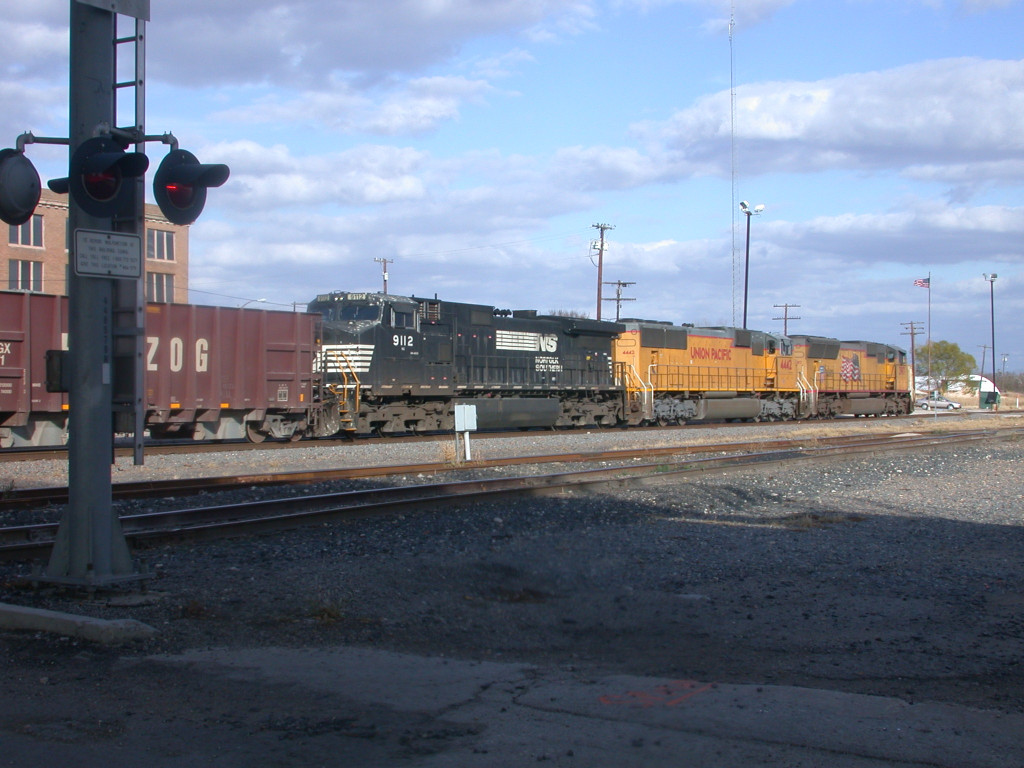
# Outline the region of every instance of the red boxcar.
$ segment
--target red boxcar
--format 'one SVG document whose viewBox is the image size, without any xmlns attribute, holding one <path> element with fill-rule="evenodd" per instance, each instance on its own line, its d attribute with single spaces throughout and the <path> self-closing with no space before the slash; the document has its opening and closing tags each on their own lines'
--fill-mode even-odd
<svg viewBox="0 0 1024 768">
<path fill-rule="evenodd" d="M 145 322 L 145 401 L 147 426 L 154 437 L 177 436 L 199 439 L 262 438 L 299 438 L 307 431 L 319 383 L 313 371 L 318 316 L 302 313 L 173 304 L 148 304 Z M 67 440 L 67 394 L 46 392 L 46 351 L 67 348 L 67 298 L 41 294 L 0 292 L 0 446 L 54 445 Z"/>
<path fill-rule="evenodd" d="M 26 293 L 0 292 L 0 447 L 64 444 L 67 437 L 67 397 L 66 393 L 46 392 L 46 351 L 64 349 L 67 345 L 67 299 L 56 296 Z"/>
</svg>

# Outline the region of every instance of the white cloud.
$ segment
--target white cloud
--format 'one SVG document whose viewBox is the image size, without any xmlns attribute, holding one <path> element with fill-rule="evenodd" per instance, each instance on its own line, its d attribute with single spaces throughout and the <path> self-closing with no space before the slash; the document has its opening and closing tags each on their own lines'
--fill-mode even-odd
<svg viewBox="0 0 1024 768">
<path fill-rule="evenodd" d="M 974 166 L 980 171 L 997 168 L 993 163 L 1024 159 L 1024 61 L 990 61 L 975 59 L 949 59 L 915 64 L 885 71 L 854 74 L 811 82 L 770 82 L 737 88 L 736 138 L 740 162 L 746 174 L 777 172 L 799 173 L 832 168 L 863 169 L 892 168 L 911 169 L 961 165 L 965 157 L 986 165 Z M 703 99 L 662 123 L 637 124 L 635 133 L 646 141 L 652 155 L 661 153 L 679 176 L 714 172 L 724 176 L 730 170 L 730 122 L 728 93 L 718 93 Z"/>
<path fill-rule="evenodd" d="M 211 3 L 206 0 L 177 0 L 172 13 L 160 18 L 160 8 L 155 8 L 150 40 L 151 74 L 182 86 L 203 87 L 225 83 L 280 84 L 306 89 L 339 72 L 371 81 L 399 72 L 413 73 L 449 58 L 468 41 L 490 35 L 537 34 L 538 29 L 566 31 L 591 15 L 595 0 L 394 0 L 301 0 L 282 5 L 268 0 L 236 0 Z"/>
<path fill-rule="evenodd" d="M 338 133 L 368 133 L 386 136 L 409 135 L 433 130 L 443 123 L 458 119 L 461 107 L 467 103 L 478 103 L 493 89 L 483 80 L 472 80 L 459 76 L 434 76 L 413 79 L 401 84 L 388 83 L 384 88 L 360 91 L 354 89 L 347 83 L 340 83 L 330 88 L 303 92 L 291 99 L 282 99 L 279 94 L 268 95 L 249 104 L 220 111 L 211 115 L 214 119 L 245 124 L 259 123 L 308 125 Z"/>
<path fill-rule="evenodd" d="M 279 211 L 286 207 L 351 206 L 364 206 L 418 198 L 424 194 L 424 183 L 416 174 L 424 158 L 419 151 L 383 146 L 364 146 L 328 156 L 298 157 L 284 146 L 263 147 L 250 140 L 208 147 L 205 152 L 232 168 L 231 184 L 222 190 L 225 202 L 234 206 L 237 214 L 247 218 L 262 210 Z"/>
</svg>

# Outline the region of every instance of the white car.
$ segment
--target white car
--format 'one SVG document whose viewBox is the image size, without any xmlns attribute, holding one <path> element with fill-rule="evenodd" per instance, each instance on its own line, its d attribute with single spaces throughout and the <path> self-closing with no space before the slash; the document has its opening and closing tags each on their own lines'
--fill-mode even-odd
<svg viewBox="0 0 1024 768">
<path fill-rule="evenodd" d="M 936 409 L 945 409 L 949 410 L 954 409 L 960 409 L 962 405 L 958 403 L 941 396 L 934 396 L 927 398 L 922 398 L 916 401 L 915 406 L 923 410 Z"/>
</svg>

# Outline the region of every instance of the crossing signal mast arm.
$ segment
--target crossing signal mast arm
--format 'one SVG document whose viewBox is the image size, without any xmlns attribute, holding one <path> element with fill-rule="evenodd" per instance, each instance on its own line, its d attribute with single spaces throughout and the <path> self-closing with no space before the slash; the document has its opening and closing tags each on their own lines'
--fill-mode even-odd
<svg viewBox="0 0 1024 768">
<path fill-rule="evenodd" d="M 68 177 L 49 180 L 48 187 L 58 194 L 70 193 L 78 205 L 89 214 L 102 217 L 112 216 L 132 193 L 132 186 L 124 181 L 145 174 L 150 162 L 144 153 L 124 151 L 129 144 L 144 141 L 159 141 L 172 147 L 161 163 L 154 178 L 154 197 L 162 212 L 171 223 L 188 226 L 196 220 L 205 206 L 207 188 L 223 186 L 231 172 L 226 164 L 201 164 L 192 152 L 178 148 L 178 140 L 170 132 L 159 136 L 139 136 L 130 131 L 112 128 L 105 124 L 97 127 L 97 135 L 81 143 L 72 154 Z M 40 199 L 41 186 L 38 173 L 23 151 L 26 143 L 70 144 L 68 139 L 35 137 L 29 132 L 18 137 L 16 148 L 0 149 L 0 220 L 18 227 L 30 219 Z"/>
</svg>

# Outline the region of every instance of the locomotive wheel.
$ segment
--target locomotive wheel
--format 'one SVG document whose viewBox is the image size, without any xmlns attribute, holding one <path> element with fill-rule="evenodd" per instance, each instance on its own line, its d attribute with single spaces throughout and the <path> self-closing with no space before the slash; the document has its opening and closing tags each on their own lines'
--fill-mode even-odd
<svg viewBox="0 0 1024 768">
<path fill-rule="evenodd" d="M 264 442 L 267 436 L 266 434 L 262 432 L 256 427 L 254 422 L 246 422 L 246 436 L 249 441 L 253 443 L 260 443 Z"/>
</svg>

